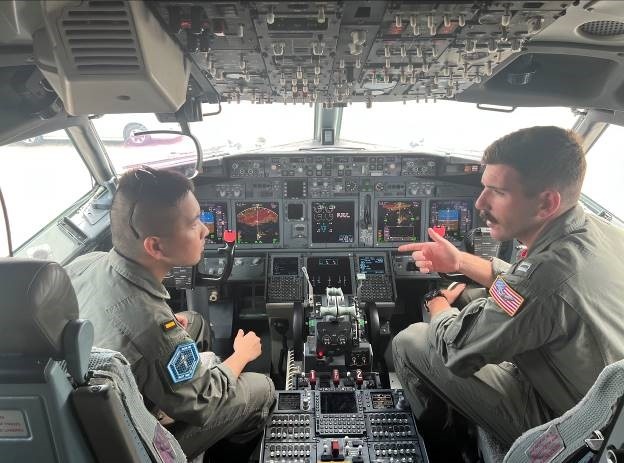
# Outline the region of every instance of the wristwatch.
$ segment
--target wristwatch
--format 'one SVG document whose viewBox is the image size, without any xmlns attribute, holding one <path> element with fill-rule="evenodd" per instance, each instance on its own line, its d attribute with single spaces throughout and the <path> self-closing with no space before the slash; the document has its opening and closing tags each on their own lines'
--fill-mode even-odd
<svg viewBox="0 0 624 463">
<path fill-rule="evenodd" d="M 446 299 L 446 298 L 440 289 L 435 289 L 426 293 L 423 297 L 423 304 L 428 313 L 429 311 L 429 302 L 433 299 L 437 297 L 442 297 Z"/>
</svg>

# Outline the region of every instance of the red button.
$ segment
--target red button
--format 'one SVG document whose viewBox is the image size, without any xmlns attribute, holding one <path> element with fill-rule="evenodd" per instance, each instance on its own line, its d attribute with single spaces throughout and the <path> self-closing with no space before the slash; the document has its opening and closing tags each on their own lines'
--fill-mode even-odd
<svg viewBox="0 0 624 463">
<path fill-rule="evenodd" d="M 232 230 L 226 230 L 225 229 L 223 238 L 226 243 L 230 245 L 234 244 L 236 237 L 236 235 L 234 231 Z"/>
</svg>

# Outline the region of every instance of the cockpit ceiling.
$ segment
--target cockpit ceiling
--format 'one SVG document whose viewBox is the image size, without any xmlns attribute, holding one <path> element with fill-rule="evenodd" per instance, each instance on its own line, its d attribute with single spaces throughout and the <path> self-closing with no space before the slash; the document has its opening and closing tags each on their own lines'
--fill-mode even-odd
<svg viewBox="0 0 624 463">
<path fill-rule="evenodd" d="M 514 1 L 494 2 L 198 2 L 158 1 L 152 3 L 153 9 L 208 76 L 225 100 L 253 100 L 259 103 L 278 102 L 319 102 L 331 106 L 357 101 L 453 99 L 468 87 L 484 83 L 496 72 L 498 67 L 526 49 L 527 43 L 565 14 L 573 1 L 541 2 Z M 516 85 L 527 85 L 533 77 L 530 59 L 527 66 L 516 71 L 513 78 Z"/>
<path fill-rule="evenodd" d="M 609 49 L 624 45 L 624 22 L 619 22 L 624 6 L 613 2 L 546 1 L 446 2 L 202 2 L 158 1 L 152 3 L 155 12 L 207 75 L 224 100 L 250 100 L 260 103 L 282 102 L 291 103 L 320 102 L 327 106 L 344 105 L 354 101 L 378 101 L 446 99 L 516 105 L 562 105 L 618 109 L 622 103 L 613 99 L 595 100 L 621 63 L 615 53 L 595 69 L 606 72 L 593 84 L 578 75 L 595 63 L 582 64 L 584 52 L 578 49 L 589 44 L 595 52 L 605 43 Z M 532 46 L 542 40 L 557 40 L 557 55 L 571 57 L 550 62 L 540 49 L 532 53 Z"/>
<path fill-rule="evenodd" d="M 94 0 L 55 2 L 0 1 L 0 7 L 0 71 L 0 112 L 27 112 L 28 117 L 46 118 L 63 106 L 69 115 L 134 112 L 175 113 L 186 102 L 205 102 L 250 100 L 256 103 L 320 103 L 326 107 L 345 106 L 352 102 L 452 100 L 510 106 L 562 106 L 623 111 L 624 107 L 624 4 L 621 0 L 404 2 L 367 1 L 311 2 L 248 2 L 153 0 L 144 3 L 116 0 Z M 51 110 L 49 100 L 57 101 Z"/>
</svg>

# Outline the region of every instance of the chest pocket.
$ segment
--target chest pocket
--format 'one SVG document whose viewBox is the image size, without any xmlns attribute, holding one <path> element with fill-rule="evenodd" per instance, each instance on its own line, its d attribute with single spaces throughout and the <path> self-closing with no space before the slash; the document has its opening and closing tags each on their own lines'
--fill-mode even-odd
<svg viewBox="0 0 624 463">
<path fill-rule="evenodd" d="M 469 336 L 483 311 L 483 305 L 486 303 L 486 299 L 479 299 L 474 301 L 468 306 L 462 310 L 460 314 L 450 325 L 445 332 L 444 336 L 444 340 L 448 345 L 452 345 L 459 348 L 463 345 Z"/>
</svg>

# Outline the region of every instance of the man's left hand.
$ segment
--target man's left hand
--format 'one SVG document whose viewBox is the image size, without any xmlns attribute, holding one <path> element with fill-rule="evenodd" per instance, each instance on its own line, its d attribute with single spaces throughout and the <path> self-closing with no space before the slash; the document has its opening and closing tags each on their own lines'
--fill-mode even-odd
<svg viewBox="0 0 624 463">
<path fill-rule="evenodd" d="M 186 330 L 188 326 L 188 319 L 185 315 L 181 314 L 174 314 L 175 317 L 179 324 Z"/>
<path fill-rule="evenodd" d="M 466 286 L 463 282 L 459 284 L 452 284 L 446 289 L 440 291 L 444 297 L 437 297 L 432 299 L 428 304 L 429 309 L 432 318 L 440 312 L 446 310 L 451 307 L 460 295 Z"/>
</svg>

